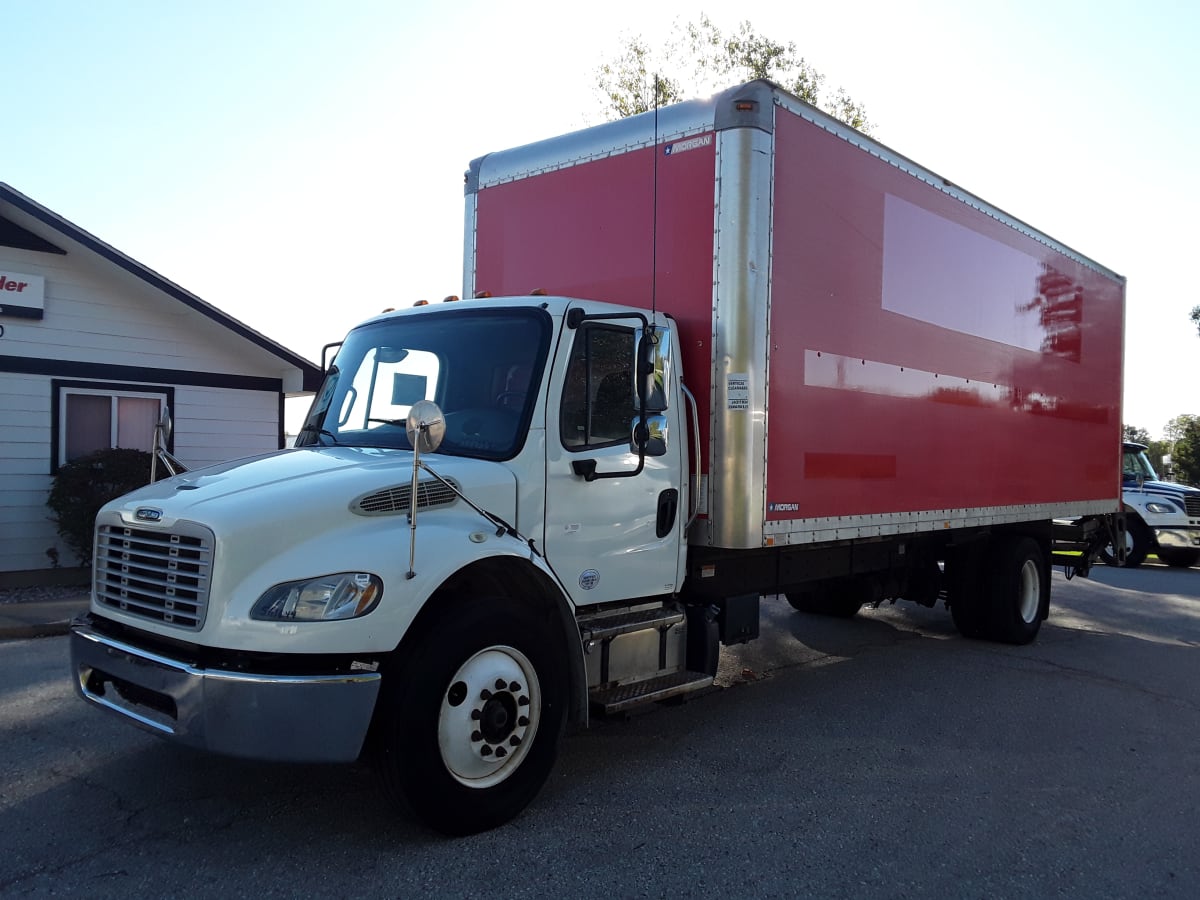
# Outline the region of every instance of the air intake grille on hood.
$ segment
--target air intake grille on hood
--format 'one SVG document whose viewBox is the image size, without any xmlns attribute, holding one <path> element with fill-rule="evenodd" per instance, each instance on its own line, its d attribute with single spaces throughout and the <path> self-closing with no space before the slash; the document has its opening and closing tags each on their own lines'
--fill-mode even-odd
<svg viewBox="0 0 1200 900">
<path fill-rule="evenodd" d="M 1184 495 L 1185 506 L 1187 513 L 1190 517 L 1200 517 L 1200 493 L 1192 493 L 1190 492 Z"/>
<path fill-rule="evenodd" d="M 366 495 L 351 505 L 352 511 L 364 515 L 385 515 L 409 512 L 411 496 L 411 485 L 405 484 Z M 427 480 L 419 483 L 417 509 L 451 505 L 458 497 L 453 490 L 440 482 Z"/>
</svg>

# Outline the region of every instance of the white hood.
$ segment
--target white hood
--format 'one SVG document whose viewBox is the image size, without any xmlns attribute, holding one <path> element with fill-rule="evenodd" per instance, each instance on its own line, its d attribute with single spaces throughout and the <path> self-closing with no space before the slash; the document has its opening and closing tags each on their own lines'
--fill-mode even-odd
<svg viewBox="0 0 1200 900">
<path fill-rule="evenodd" d="M 393 488 L 407 489 L 411 482 L 412 451 L 346 447 L 312 447 L 275 452 L 188 472 L 136 490 L 108 504 L 103 512 L 118 512 L 127 524 L 150 524 L 170 528 L 174 521 L 187 520 L 208 526 L 222 539 L 246 533 L 269 543 L 271 533 L 286 531 L 292 542 L 305 539 L 309 521 L 313 533 L 328 529 L 331 519 L 355 513 L 362 497 Z M 512 523 L 516 515 L 516 480 L 508 468 L 498 463 L 426 453 L 422 460 L 445 478 L 455 483 L 474 503 Z M 432 477 L 423 471 L 420 478 L 425 482 Z"/>
</svg>

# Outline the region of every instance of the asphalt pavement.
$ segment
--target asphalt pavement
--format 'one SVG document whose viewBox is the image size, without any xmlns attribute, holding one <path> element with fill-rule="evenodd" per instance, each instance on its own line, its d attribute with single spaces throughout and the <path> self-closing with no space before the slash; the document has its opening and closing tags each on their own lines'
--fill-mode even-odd
<svg viewBox="0 0 1200 900">
<path fill-rule="evenodd" d="M 568 733 L 544 790 L 516 820 L 485 834 L 445 840 L 387 801 L 368 765 L 323 766 L 229 759 L 174 746 L 76 697 L 65 637 L 0 643 L 0 897 L 209 897 L 231 900 L 305 896 L 363 898 L 826 898 L 830 900 L 1106 898 L 1200 898 L 1200 682 L 1195 675 L 1200 636 L 1200 572 L 1152 564 L 1133 571 L 1096 567 L 1088 580 L 1055 573 L 1051 615 L 1034 644 L 1017 647 L 961 638 L 945 609 L 886 604 L 847 621 L 797 613 L 780 597 L 763 598 L 761 639 L 723 650 L 716 690 Z"/>
</svg>

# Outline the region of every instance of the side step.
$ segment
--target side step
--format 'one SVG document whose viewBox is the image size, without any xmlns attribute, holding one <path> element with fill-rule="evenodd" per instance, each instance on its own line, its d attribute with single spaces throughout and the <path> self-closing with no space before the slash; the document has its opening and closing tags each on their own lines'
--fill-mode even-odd
<svg viewBox="0 0 1200 900">
<path fill-rule="evenodd" d="M 579 616 L 578 622 L 582 640 L 586 643 L 590 641 L 606 641 L 618 636 L 652 628 L 664 630 L 683 621 L 685 617 L 682 608 L 660 606 L 634 611 L 623 610 L 616 613 L 605 613 Z"/>
<path fill-rule="evenodd" d="M 663 700 L 709 687 L 714 683 L 714 676 L 685 670 L 658 676 L 629 684 L 606 688 L 593 688 L 589 694 L 592 705 L 601 708 L 605 714 L 619 713 L 642 704 Z"/>
</svg>

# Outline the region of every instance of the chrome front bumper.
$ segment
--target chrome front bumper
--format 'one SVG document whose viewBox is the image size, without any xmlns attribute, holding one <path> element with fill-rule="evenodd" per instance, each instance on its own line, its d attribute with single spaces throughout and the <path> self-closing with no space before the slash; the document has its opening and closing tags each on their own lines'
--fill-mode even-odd
<svg viewBox="0 0 1200 900">
<path fill-rule="evenodd" d="M 266 675 L 199 667 L 127 644 L 96 632 L 85 620 L 72 623 L 70 642 L 73 683 L 80 696 L 90 704 L 111 711 L 141 727 L 178 743 L 224 755 L 255 759 L 301 762 L 345 762 L 357 759 L 372 716 L 381 678 L 377 672 L 300 676 Z"/>
<path fill-rule="evenodd" d="M 1189 549 L 1200 548 L 1200 528 L 1178 527 L 1154 528 L 1155 537 L 1159 546 L 1174 549 Z"/>
</svg>

